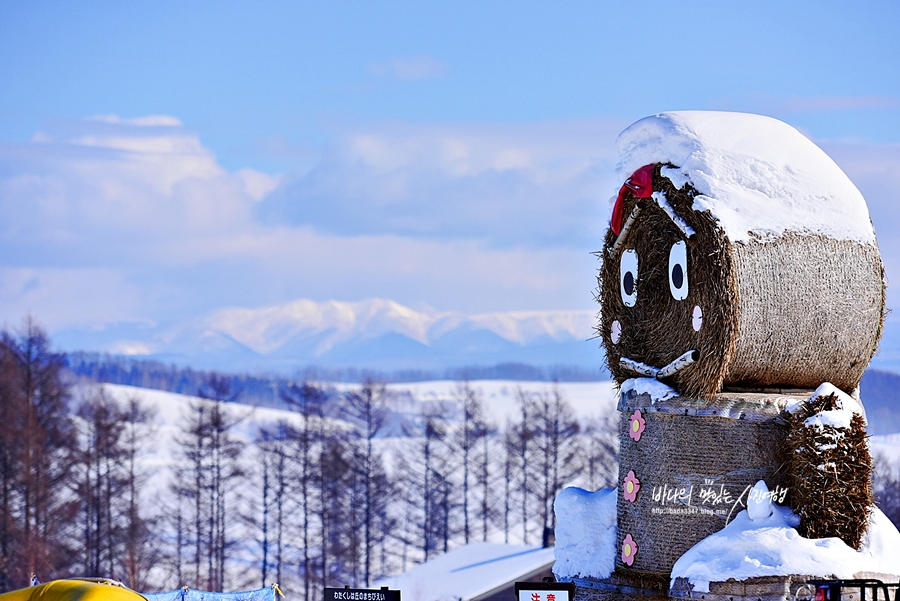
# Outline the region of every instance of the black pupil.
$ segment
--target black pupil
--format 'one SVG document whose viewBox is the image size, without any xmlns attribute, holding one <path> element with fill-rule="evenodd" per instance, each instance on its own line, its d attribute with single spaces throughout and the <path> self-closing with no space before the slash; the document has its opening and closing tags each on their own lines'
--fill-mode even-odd
<svg viewBox="0 0 900 601">
<path fill-rule="evenodd" d="M 681 264 L 676 264 L 672 270 L 672 281 L 673 285 L 676 289 L 680 289 L 683 286 L 684 276 Z"/>
<path fill-rule="evenodd" d="M 624 275 L 623 282 L 624 290 L 627 296 L 633 295 L 634 291 L 634 278 L 633 274 L 629 271 Z"/>
</svg>

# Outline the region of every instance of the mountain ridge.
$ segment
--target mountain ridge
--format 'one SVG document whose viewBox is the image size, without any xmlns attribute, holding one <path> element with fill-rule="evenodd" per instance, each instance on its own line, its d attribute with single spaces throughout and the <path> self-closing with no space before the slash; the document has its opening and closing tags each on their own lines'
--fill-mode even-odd
<svg viewBox="0 0 900 601">
<path fill-rule="evenodd" d="M 229 307 L 197 319 L 142 328 L 111 328 L 106 332 L 66 331 L 56 336 L 67 349 L 107 352 L 215 369 L 268 369 L 284 373 L 305 365 L 382 369 L 443 369 L 472 365 L 493 365 L 512 361 L 546 366 L 565 365 L 600 369 L 602 358 L 599 342 L 593 339 L 597 312 L 590 310 L 519 311 L 484 313 L 469 315 L 456 311 L 416 310 L 389 299 L 373 298 L 354 302 L 299 299 L 284 304 L 257 308 Z"/>
</svg>

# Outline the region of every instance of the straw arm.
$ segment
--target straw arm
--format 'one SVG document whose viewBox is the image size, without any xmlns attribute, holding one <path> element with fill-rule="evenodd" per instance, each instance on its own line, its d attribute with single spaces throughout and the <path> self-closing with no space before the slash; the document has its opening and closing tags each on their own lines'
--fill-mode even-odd
<svg viewBox="0 0 900 601">
<path fill-rule="evenodd" d="M 699 352 L 696 350 L 692 350 L 685 353 L 664 367 L 659 369 L 655 377 L 658 379 L 663 379 L 671 376 L 693 363 L 699 359 Z"/>
<path fill-rule="evenodd" d="M 662 368 L 657 368 L 635 360 L 624 357 L 620 358 L 619 364 L 623 368 L 643 376 L 661 379 L 669 377 L 695 362 L 699 360 L 699 352 L 695 350 L 690 350 Z"/>
<path fill-rule="evenodd" d="M 614 244 L 609 251 L 609 255 L 614 255 L 624 243 L 628 234 L 635 223 L 641 210 L 640 206 L 635 206 L 623 226 Z"/>
<path fill-rule="evenodd" d="M 690 238 L 695 234 L 695 230 L 687 224 L 685 220 L 675 212 L 674 208 L 668 200 L 664 192 L 660 191 L 653 193 L 652 197 L 668 216 L 683 234 L 686 238 Z"/>
<path fill-rule="evenodd" d="M 631 359 L 624 357 L 620 358 L 620 366 L 633 372 L 646 377 L 656 377 L 659 372 L 659 369 Z"/>
</svg>

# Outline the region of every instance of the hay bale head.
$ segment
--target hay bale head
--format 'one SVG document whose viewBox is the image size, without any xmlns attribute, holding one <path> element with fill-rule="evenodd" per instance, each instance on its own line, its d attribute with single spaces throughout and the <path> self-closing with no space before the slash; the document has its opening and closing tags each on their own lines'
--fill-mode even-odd
<svg viewBox="0 0 900 601">
<path fill-rule="evenodd" d="M 599 276 L 601 319 L 598 326 L 611 372 L 619 383 L 634 377 L 657 377 L 687 396 L 709 397 L 725 387 L 778 388 L 814 388 L 826 380 L 850 393 L 857 385 L 879 341 L 884 311 L 883 267 L 865 201 L 853 184 L 827 155 L 793 128 L 779 121 L 753 114 L 698 112 L 663 113 L 637 122 L 620 135 L 620 173 L 626 180 L 616 200 L 610 228 L 606 235 Z"/>
</svg>

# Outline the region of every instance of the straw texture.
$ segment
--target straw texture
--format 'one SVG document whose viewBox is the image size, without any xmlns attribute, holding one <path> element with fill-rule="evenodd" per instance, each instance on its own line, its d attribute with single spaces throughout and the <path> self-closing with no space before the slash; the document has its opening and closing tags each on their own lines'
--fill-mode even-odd
<svg viewBox="0 0 900 601">
<path fill-rule="evenodd" d="M 664 195 L 674 213 L 695 232 L 688 238 L 656 200 L 624 195 L 624 214 L 629 215 L 636 206 L 641 209 L 635 223 L 614 251 L 618 237 L 607 231 L 598 280 L 601 311 L 597 332 L 602 338 L 609 368 L 618 383 L 637 375 L 620 361 L 624 358 L 660 369 L 691 349 L 699 352 L 698 360 L 670 377 L 661 379 L 687 397 L 708 398 L 725 388 L 815 388 L 826 380 L 849 393 L 856 387 L 878 344 L 884 319 L 884 291 L 883 268 L 877 246 L 810 235 L 787 234 L 777 239 L 733 244 L 709 213 L 693 211 L 694 189 L 688 184 L 678 190 L 655 166 L 653 188 Z M 687 244 L 687 294 L 683 300 L 676 300 L 670 290 L 670 250 L 679 241 Z M 636 300 L 632 307 L 623 304 L 620 261 L 623 253 L 632 251 L 637 254 Z M 615 341 L 611 332 L 622 332 Z"/>
<path fill-rule="evenodd" d="M 699 360 L 665 380 L 686 396 L 710 396 L 721 389 L 728 365 L 735 350 L 737 319 L 737 291 L 730 244 L 709 213 L 692 211 L 693 191 L 677 191 L 667 178 L 661 177 L 657 166 L 654 177 L 654 188 L 663 191 L 672 207 L 696 233 L 688 239 L 654 199 L 636 199 L 629 192 L 625 199 L 625 215 L 639 203 L 642 209 L 624 244 L 617 252 L 605 254 L 599 277 L 601 313 L 598 331 L 603 340 L 610 371 L 619 383 L 636 375 L 619 364 L 623 356 L 661 369 L 691 349 L 699 351 Z M 669 256 L 672 246 L 679 241 L 686 241 L 688 258 L 688 296 L 683 300 L 675 300 L 669 290 Z M 634 307 L 624 307 L 620 291 L 620 263 L 622 252 L 633 248 L 638 256 L 637 300 Z M 698 332 L 692 326 L 694 306 L 701 306 L 704 323 Z M 621 324 L 621 339 L 615 344 L 610 335 L 614 320 Z M 616 238 L 609 230 L 605 249 L 613 248 Z"/>
<path fill-rule="evenodd" d="M 732 245 L 739 304 L 736 350 L 725 379 L 725 385 L 777 385 L 802 388 L 815 388 L 823 382 L 829 382 L 850 394 L 857 385 L 877 346 L 883 322 L 884 308 L 883 270 L 878 248 L 849 241 L 839 241 L 819 236 L 802 236 L 790 234 L 769 242 Z"/>
<path fill-rule="evenodd" d="M 620 462 L 618 512 L 618 552 L 629 533 L 639 547 L 632 566 L 627 566 L 617 552 L 617 572 L 666 575 L 680 556 L 700 540 L 724 527 L 726 520 L 745 508 L 747 490 L 760 480 L 765 480 L 771 489 L 783 484 L 784 477 L 778 452 L 787 435 L 787 425 L 778 417 L 789 396 L 781 395 L 722 395 L 699 405 L 740 408 L 724 413 L 732 417 L 685 414 L 695 401 L 681 397 L 651 404 L 645 394 L 621 399 Z M 640 481 L 640 487 L 634 501 L 624 498 L 625 483 L 630 471 Z M 632 435 L 631 417 L 639 409 L 646 425 L 637 441 Z"/>
<path fill-rule="evenodd" d="M 873 500 L 871 481 L 873 462 L 869 452 L 864 420 L 854 412 L 849 428 L 806 425 L 804 421 L 818 413 L 838 408 L 835 395 L 817 397 L 803 404 L 800 410 L 789 416 L 790 432 L 784 444 L 786 456 L 784 465 L 790 488 L 790 504 L 801 520 L 798 532 L 808 538 L 838 537 L 857 550 L 866 531 Z"/>
</svg>

